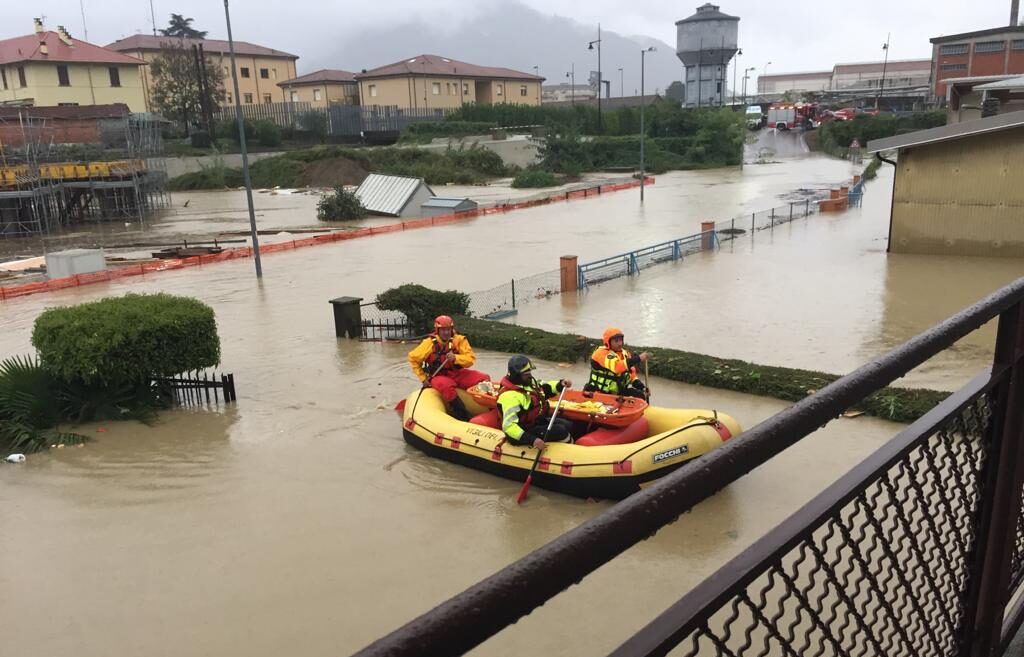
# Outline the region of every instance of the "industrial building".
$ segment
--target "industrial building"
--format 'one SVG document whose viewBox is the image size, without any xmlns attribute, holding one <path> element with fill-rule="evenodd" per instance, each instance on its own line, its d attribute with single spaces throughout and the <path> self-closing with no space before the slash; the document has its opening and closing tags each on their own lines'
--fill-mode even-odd
<svg viewBox="0 0 1024 657">
<path fill-rule="evenodd" d="M 1003 27 L 932 38 L 933 50 L 931 62 L 931 72 L 934 83 L 933 92 L 936 97 L 948 99 L 949 79 L 985 78 L 993 82 L 993 76 L 1011 76 L 1024 74 L 1024 26 L 1013 24 Z"/>
<path fill-rule="evenodd" d="M 888 244 L 888 252 L 944 255 L 1024 257 L 1024 188 L 1021 184 L 1021 173 L 1024 169 L 1024 110 L 871 141 L 867 146 L 868 152 L 898 150 Z"/>
<path fill-rule="evenodd" d="M 739 18 L 722 13 L 719 6 L 707 3 L 697 8 L 696 14 L 676 22 L 677 30 L 677 56 L 686 67 L 684 106 L 715 106 L 724 104 L 727 84 L 726 80 L 729 63 L 738 51 L 738 28 Z"/>
</svg>

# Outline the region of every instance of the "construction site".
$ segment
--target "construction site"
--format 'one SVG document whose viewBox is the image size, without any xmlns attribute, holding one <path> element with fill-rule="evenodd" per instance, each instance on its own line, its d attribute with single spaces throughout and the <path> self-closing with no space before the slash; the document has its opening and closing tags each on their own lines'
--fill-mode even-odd
<svg viewBox="0 0 1024 657">
<path fill-rule="evenodd" d="M 149 211 L 168 206 L 169 198 L 166 192 L 167 175 L 163 164 L 162 119 L 150 114 L 131 114 L 124 105 L 86 107 L 0 108 L 0 238 L 52 235 L 86 222 L 141 221 Z"/>
</svg>

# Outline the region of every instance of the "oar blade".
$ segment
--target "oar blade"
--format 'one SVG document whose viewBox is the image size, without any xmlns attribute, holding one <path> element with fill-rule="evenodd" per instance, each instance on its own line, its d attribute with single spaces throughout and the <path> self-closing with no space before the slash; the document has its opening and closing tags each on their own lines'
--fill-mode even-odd
<svg viewBox="0 0 1024 657">
<path fill-rule="evenodd" d="M 399 415 L 404 414 L 406 403 L 406 399 L 402 399 L 395 405 L 394 409 Z"/>
<path fill-rule="evenodd" d="M 529 488 L 532 481 L 532 472 L 526 479 L 517 496 L 516 501 L 517 504 L 521 504 L 527 497 Z"/>
</svg>

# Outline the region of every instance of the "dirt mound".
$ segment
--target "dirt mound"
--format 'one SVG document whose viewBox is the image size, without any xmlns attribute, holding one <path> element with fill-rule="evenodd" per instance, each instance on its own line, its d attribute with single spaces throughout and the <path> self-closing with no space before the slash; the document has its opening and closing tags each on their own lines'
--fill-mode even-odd
<svg viewBox="0 0 1024 657">
<path fill-rule="evenodd" d="M 347 158 L 340 157 L 315 161 L 306 164 L 301 175 L 303 186 L 329 188 L 339 185 L 358 185 L 368 176 L 368 171 L 354 161 Z"/>
</svg>

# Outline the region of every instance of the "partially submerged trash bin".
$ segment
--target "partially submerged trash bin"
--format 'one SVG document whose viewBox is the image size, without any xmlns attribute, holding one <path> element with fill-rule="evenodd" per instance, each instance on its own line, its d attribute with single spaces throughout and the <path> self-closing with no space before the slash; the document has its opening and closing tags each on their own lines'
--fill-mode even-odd
<svg viewBox="0 0 1024 657">
<path fill-rule="evenodd" d="M 336 333 L 336 337 L 355 339 L 361 337 L 361 312 L 360 303 L 363 298 L 349 297 L 340 297 L 329 301 L 333 307 Z"/>
</svg>

